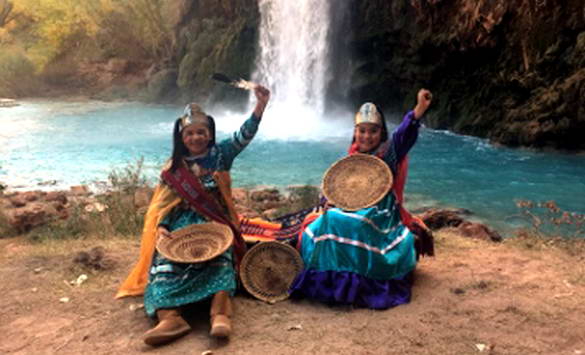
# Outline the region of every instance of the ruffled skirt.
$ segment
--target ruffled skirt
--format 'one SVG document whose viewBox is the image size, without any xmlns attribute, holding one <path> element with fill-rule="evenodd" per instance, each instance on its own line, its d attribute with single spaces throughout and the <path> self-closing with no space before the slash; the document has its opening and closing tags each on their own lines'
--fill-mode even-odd
<svg viewBox="0 0 585 355">
<path fill-rule="evenodd" d="M 295 280 L 289 290 L 292 298 L 305 297 L 332 304 L 347 304 L 375 309 L 384 309 L 410 302 L 413 277 L 416 262 L 416 255 L 414 245 L 414 236 L 410 230 L 400 222 L 400 217 L 392 196 L 388 196 L 377 206 L 353 212 L 348 212 L 335 208 L 328 211 L 313 222 L 303 231 L 299 247 L 306 268 Z"/>
</svg>

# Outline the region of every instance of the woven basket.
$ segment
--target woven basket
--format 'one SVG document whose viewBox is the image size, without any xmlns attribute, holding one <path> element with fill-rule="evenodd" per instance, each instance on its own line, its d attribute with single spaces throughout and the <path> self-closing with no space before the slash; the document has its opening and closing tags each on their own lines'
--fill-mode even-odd
<svg viewBox="0 0 585 355">
<path fill-rule="evenodd" d="M 265 302 L 273 303 L 287 299 L 289 295 L 288 291 L 292 283 L 297 276 L 303 269 L 303 262 L 297 250 L 289 245 L 274 241 L 269 242 L 261 242 L 250 249 L 245 255 L 240 266 L 240 275 L 244 288 L 253 296 Z"/>
<path fill-rule="evenodd" d="M 364 154 L 354 154 L 343 158 L 334 163 L 326 172 L 323 178 L 323 195 L 335 206 L 345 210 L 354 211 L 374 205 L 380 201 L 391 189 L 393 181 L 392 173 L 387 164 L 376 156 Z"/>
<path fill-rule="evenodd" d="M 156 247 L 163 256 L 172 261 L 182 263 L 198 263 L 210 260 L 224 253 L 230 246 L 233 240 L 233 234 L 231 230 L 227 225 L 216 223 L 204 223 L 202 224 L 195 224 L 172 232 L 170 237 L 166 237 L 159 238 Z"/>
</svg>

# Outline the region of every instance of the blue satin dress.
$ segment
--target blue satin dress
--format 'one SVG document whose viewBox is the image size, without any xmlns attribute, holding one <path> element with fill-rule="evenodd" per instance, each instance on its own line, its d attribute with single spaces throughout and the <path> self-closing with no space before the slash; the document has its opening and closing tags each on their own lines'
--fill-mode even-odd
<svg viewBox="0 0 585 355">
<path fill-rule="evenodd" d="M 412 275 L 416 265 L 416 254 L 414 244 L 415 236 L 400 220 L 400 209 L 392 189 L 381 201 L 374 206 L 353 212 L 335 208 L 330 209 L 306 227 L 302 234 L 300 250 L 305 266 L 304 270 L 295 280 L 290 291 L 292 297 L 306 297 L 332 304 L 347 304 L 375 309 L 384 309 L 410 302 L 411 297 Z M 395 174 L 397 164 L 407 153 L 416 141 L 420 124 L 419 120 L 415 120 L 411 110 L 405 117 L 401 125 L 393 132 L 392 137 L 371 154 L 375 154 L 383 159 Z"/>
</svg>

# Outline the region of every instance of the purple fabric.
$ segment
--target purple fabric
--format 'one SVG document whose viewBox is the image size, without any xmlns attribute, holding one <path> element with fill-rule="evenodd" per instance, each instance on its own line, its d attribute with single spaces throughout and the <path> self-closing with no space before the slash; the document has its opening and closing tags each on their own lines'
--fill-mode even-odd
<svg viewBox="0 0 585 355">
<path fill-rule="evenodd" d="M 420 126 L 420 119 L 415 119 L 414 111 L 409 111 L 404 117 L 400 125 L 396 127 L 392 134 L 392 140 L 397 161 L 400 162 L 414 145 L 418 136 L 418 130 Z"/>
<path fill-rule="evenodd" d="M 332 304 L 347 304 L 374 309 L 386 309 L 410 302 L 413 277 L 411 272 L 404 277 L 388 280 L 373 280 L 352 272 L 318 271 L 309 269 L 302 272 L 294 281 L 289 291 L 292 298 L 300 298 L 305 297 Z"/>
</svg>

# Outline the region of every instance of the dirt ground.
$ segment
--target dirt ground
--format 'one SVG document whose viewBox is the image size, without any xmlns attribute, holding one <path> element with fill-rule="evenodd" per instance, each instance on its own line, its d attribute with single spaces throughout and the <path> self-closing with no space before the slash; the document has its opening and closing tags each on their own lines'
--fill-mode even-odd
<svg viewBox="0 0 585 355">
<path fill-rule="evenodd" d="M 217 341 L 209 338 L 207 308 L 199 307 L 191 310 L 188 318 L 194 329 L 189 335 L 167 346 L 152 348 L 142 343 L 141 336 L 153 324 L 139 307 L 142 298 L 112 299 L 116 289 L 136 259 L 140 243 L 129 239 L 89 240 L 30 244 L 23 237 L 0 239 L 0 335 L 0 354 L 127 354 L 140 353 L 173 354 L 201 354 L 209 350 L 213 354 L 533 354 L 585 354 L 585 243 L 577 243 L 568 248 L 534 240 L 508 241 L 498 244 L 466 239 L 444 232 L 437 236 L 436 257 L 422 260 L 417 267 L 412 303 L 383 311 L 329 306 L 309 301 L 285 301 L 270 306 L 241 293 L 235 299 L 234 333 L 229 341 Z M 100 245 L 116 266 L 108 271 L 94 271 L 82 268 L 73 262 L 74 254 Z M 78 286 L 70 284 L 83 273 L 88 274 L 88 280 Z"/>
</svg>

